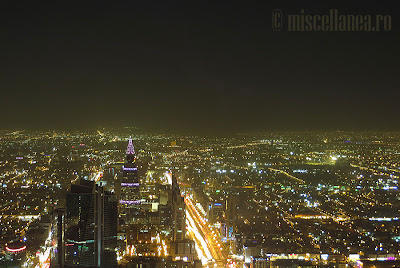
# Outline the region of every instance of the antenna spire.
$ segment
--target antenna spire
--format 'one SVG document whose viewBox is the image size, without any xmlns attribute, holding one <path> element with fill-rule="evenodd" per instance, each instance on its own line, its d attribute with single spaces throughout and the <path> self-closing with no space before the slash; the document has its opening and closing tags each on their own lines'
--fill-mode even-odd
<svg viewBox="0 0 400 268">
<path fill-rule="evenodd" d="M 132 138 L 130 136 L 126 152 L 126 155 L 134 155 L 135 153 L 134 147 L 132 142 Z"/>
</svg>

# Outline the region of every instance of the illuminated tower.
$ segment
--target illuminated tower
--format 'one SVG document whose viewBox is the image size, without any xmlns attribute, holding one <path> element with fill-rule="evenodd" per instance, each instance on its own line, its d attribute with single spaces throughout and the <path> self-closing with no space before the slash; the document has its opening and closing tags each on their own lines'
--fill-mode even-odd
<svg viewBox="0 0 400 268">
<path fill-rule="evenodd" d="M 140 206 L 141 200 L 140 201 L 139 181 L 138 172 L 134 147 L 130 137 L 128 144 L 126 152 L 126 157 L 124 165 L 122 168 L 121 191 L 120 195 L 119 206 L 120 214 L 125 224 L 135 224 L 135 219 L 139 214 L 140 210 Z"/>
</svg>

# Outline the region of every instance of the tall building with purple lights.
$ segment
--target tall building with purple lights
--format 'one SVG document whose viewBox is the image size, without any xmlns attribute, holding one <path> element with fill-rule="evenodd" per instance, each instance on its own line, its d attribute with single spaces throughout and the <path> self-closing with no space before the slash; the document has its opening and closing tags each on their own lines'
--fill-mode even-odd
<svg viewBox="0 0 400 268">
<path fill-rule="evenodd" d="M 119 212 L 124 224 L 135 224 L 135 218 L 139 215 L 140 211 L 140 205 L 141 201 L 140 198 L 139 181 L 138 170 L 136 162 L 136 157 L 134 148 L 131 137 L 127 146 L 125 162 L 122 168 L 121 188 L 119 204 Z"/>
</svg>

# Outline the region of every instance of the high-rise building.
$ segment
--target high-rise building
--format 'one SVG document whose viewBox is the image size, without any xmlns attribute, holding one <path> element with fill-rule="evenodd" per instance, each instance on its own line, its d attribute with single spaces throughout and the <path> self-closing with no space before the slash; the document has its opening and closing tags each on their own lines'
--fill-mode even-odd
<svg viewBox="0 0 400 268">
<path fill-rule="evenodd" d="M 177 180 L 175 176 L 172 176 L 172 204 L 171 208 L 172 218 L 172 239 L 173 241 L 182 240 L 185 238 L 186 224 L 186 209 L 183 196 L 181 194 L 179 186 Z"/>
<path fill-rule="evenodd" d="M 101 185 L 97 185 L 94 181 L 89 181 L 81 179 L 79 184 L 71 185 L 71 189 L 67 194 L 66 207 L 64 240 L 65 246 L 65 267 L 116 267 L 117 264 L 115 251 L 117 239 L 117 219 L 118 215 L 117 206 L 117 199 L 115 195 L 105 190 Z"/>
<path fill-rule="evenodd" d="M 122 168 L 122 174 L 120 192 L 119 209 L 119 213 L 123 221 L 123 223 L 127 225 L 136 223 L 140 215 L 140 206 L 141 202 L 140 198 L 140 194 L 138 170 L 136 162 L 135 150 L 131 138 L 130 138 L 127 146 L 125 162 Z"/>
<path fill-rule="evenodd" d="M 238 207 L 238 200 L 236 195 L 229 195 L 229 196 L 226 201 L 226 209 L 225 218 L 226 222 L 225 229 L 225 236 L 229 241 L 229 252 L 233 254 L 236 254 L 236 242 L 235 235 L 237 230 L 236 229 L 236 222 Z"/>
<path fill-rule="evenodd" d="M 56 225 L 56 235 L 58 243 L 57 244 L 57 254 L 54 259 L 56 261 L 52 263 L 51 267 L 64 268 L 65 266 L 65 245 L 64 241 L 65 241 L 64 235 L 65 225 L 65 209 L 63 208 L 57 208 L 54 212 L 55 219 Z"/>
<path fill-rule="evenodd" d="M 229 196 L 226 201 L 226 229 L 227 227 L 226 233 L 226 237 L 231 239 L 234 235 L 236 231 L 236 227 L 237 209 L 237 205 L 238 201 L 237 200 L 237 196 L 233 195 L 229 195 Z"/>
</svg>

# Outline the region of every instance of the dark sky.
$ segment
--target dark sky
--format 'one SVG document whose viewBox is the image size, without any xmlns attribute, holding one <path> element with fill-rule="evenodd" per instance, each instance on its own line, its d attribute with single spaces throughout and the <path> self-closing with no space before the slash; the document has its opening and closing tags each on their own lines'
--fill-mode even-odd
<svg viewBox="0 0 400 268">
<path fill-rule="evenodd" d="M 353 1 L 351 6 L 344 6 L 332 1 L 325 1 L 325 5 L 317 5 L 310 1 L 267 1 L 131 1 L 102 2 L 66 1 L 40 2 L 2 1 L 0 5 L 0 128 L 70 127 L 120 125 L 134 125 L 149 127 L 222 130 L 304 129 L 315 128 L 348 129 L 400 129 L 399 80 L 399 33 L 398 12 L 393 4 L 383 1 Z M 337 8 L 340 12 L 355 14 L 383 14 L 392 16 L 392 31 L 386 32 L 275 32 L 271 26 L 271 13 L 278 7 L 285 14 L 296 14 L 303 8 L 309 12 L 324 13 L 330 8 Z"/>
</svg>

